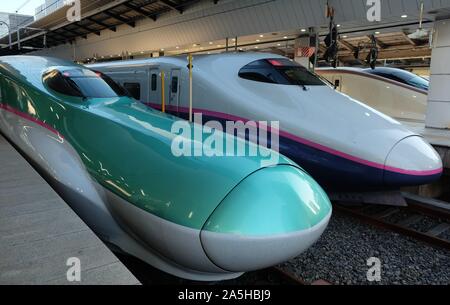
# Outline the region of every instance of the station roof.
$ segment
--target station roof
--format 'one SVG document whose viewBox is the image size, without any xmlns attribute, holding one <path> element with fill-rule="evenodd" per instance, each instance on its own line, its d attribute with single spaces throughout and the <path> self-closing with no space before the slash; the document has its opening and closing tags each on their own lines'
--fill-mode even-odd
<svg viewBox="0 0 450 305">
<path fill-rule="evenodd" d="M 415 38 L 410 35 L 417 28 L 414 26 L 407 30 L 403 27 L 384 30 L 375 34 L 378 51 L 378 61 L 394 61 L 400 67 L 406 67 L 410 65 L 416 66 L 429 66 L 432 52 L 429 36 Z M 367 66 L 365 61 L 372 44 L 371 35 L 373 31 L 350 33 L 343 31 L 338 42 L 338 57 L 340 62 L 345 66 Z M 291 40 L 284 42 L 277 41 L 263 44 L 259 47 L 259 51 L 275 53 L 293 58 L 295 53 L 295 42 L 292 38 Z M 325 35 L 321 35 L 318 53 L 318 62 L 320 66 L 327 66 L 323 59 L 326 50 L 326 46 L 324 41 Z M 245 51 L 254 48 L 250 46 L 243 49 Z M 427 31 L 431 31 L 432 27 L 427 27 Z M 254 41 L 256 36 L 249 40 Z"/>
<path fill-rule="evenodd" d="M 187 7 L 199 1 L 200 0 L 117 0 L 113 1 L 107 0 L 99 0 L 95 1 L 87 0 L 81 0 L 81 11 L 85 13 L 81 16 L 81 20 L 77 22 L 69 22 L 66 17 L 68 7 L 65 6 L 48 15 L 36 20 L 20 30 L 21 50 L 17 50 L 17 32 L 12 32 L 13 51 L 6 48 L 0 49 L 0 55 L 24 53 L 45 47 L 52 47 L 67 43 L 71 43 L 77 38 L 87 38 L 87 34 L 92 34 L 101 35 L 101 31 L 106 30 L 116 32 L 117 26 L 125 24 L 131 27 L 136 27 L 136 22 L 140 19 L 149 18 L 155 21 L 162 15 L 172 11 L 176 11 L 182 14 Z M 8 45 L 8 37 L 4 37 L 0 39 L 0 45 Z M 217 4 L 218 0 L 213 1 Z"/>
<path fill-rule="evenodd" d="M 380 33 L 375 36 L 379 54 L 378 55 L 378 60 L 389 59 L 391 60 L 395 59 L 400 60 L 431 58 L 431 49 L 429 43 L 429 37 L 425 37 L 421 39 L 413 39 L 409 37 L 410 33 L 403 31 L 395 31 L 388 33 Z M 348 37 L 344 35 L 339 41 L 339 51 L 338 56 L 340 61 L 346 65 L 360 65 L 362 61 L 364 61 L 370 51 L 371 39 L 369 35 L 361 36 L 356 36 Z M 323 53 L 325 49 L 325 45 L 323 41 L 320 46 Z M 357 50 L 359 55 L 356 58 Z"/>
</svg>

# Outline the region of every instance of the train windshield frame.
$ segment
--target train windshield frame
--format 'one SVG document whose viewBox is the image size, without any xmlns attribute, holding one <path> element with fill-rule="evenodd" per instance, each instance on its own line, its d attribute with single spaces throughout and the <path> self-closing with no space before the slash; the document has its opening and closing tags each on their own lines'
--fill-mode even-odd
<svg viewBox="0 0 450 305">
<path fill-rule="evenodd" d="M 252 62 L 242 68 L 239 72 L 239 77 L 245 79 L 258 82 L 283 85 L 308 86 L 327 86 L 327 84 L 319 77 L 301 65 L 288 59 L 282 58 L 276 58 L 272 59 L 263 59 Z"/>
<path fill-rule="evenodd" d="M 46 85 L 55 92 L 69 96 L 84 98 L 113 98 L 129 96 L 129 93 L 123 88 L 112 80 L 111 78 L 100 72 L 82 68 L 74 69 L 62 71 L 57 70 L 53 70 L 45 74 L 43 78 Z"/>
<path fill-rule="evenodd" d="M 398 69 L 380 68 L 376 68 L 375 70 L 369 69 L 365 70 L 365 72 L 370 74 L 379 76 L 405 84 L 419 89 L 429 91 L 429 81 L 424 78 L 405 70 Z"/>
</svg>

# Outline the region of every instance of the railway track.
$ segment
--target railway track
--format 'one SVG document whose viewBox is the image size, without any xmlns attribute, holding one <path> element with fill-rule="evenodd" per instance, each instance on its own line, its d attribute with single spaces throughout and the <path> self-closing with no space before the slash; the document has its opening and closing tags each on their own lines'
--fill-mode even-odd
<svg viewBox="0 0 450 305">
<path fill-rule="evenodd" d="M 288 284 L 291 285 L 296 285 L 305 286 L 309 284 L 306 282 L 294 275 L 278 267 L 274 267 L 270 268 L 272 272 L 276 274 L 283 279 L 283 282 Z"/>
<path fill-rule="evenodd" d="M 405 198 L 409 206 L 405 207 L 375 206 L 352 206 L 341 203 L 334 203 L 334 209 L 336 212 L 352 216 L 357 218 L 367 223 L 405 235 L 427 243 L 433 246 L 441 247 L 450 250 L 450 209 L 448 204 L 434 200 L 425 199 L 420 197 L 407 194 Z"/>
<path fill-rule="evenodd" d="M 295 285 L 306 286 L 311 285 L 316 286 L 321 286 L 332 285 L 332 284 L 325 280 L 319 280 L 311 283 L 307 282 L 293 274 L 278 267 L 274 267 L 270 268 L 270 271 L 276 274 L 283 279 L 283 283 L 286 283 L 290 285 Z"/>
</svg>

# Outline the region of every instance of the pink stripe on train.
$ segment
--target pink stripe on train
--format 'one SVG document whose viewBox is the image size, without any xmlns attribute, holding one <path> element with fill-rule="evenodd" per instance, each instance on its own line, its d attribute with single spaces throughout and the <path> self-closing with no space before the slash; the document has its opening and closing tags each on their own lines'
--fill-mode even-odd
<svg viewBox="0 0 450 305">
<path fill-rule="evenodd" d="M 26 113 L 24 113 L 8 105 L 9 104 L 0 103 L 0 109 L 4 109 L 4 110 L 14 114 L 21 117 L 22 118 L 37 124 L 42 127 L 50 131 L 62 139 L 64 139 L 64 137 L 55 129 L 49 125 L 44 122 L 39 120 L 40 119 L 35 118 L 30 115 Z"/>
<path fill-rule="evenodd" d="M 280 130 L 280 136 L 284 137 L 301 144 L 323 151 L 330 154 L 335 155 L 348 160 L 371 167 L 389 171 L 401 174 L 416 176 L 428 176 L 437 175 L 443 173 L 443 168 L 433 170 L 423 171 L 408 170 L 387 166 L 350 155 L 311 141 L 297 136 L 287 132 Z M 201 109 L 193 109 L 193 113 L 201 113 L 205 115 L 231 121 L 237 121 L 248 122 L 249 120 L 244 118 L 224 113 Z M 189 108 L 183 107 L 178 107 L 169 105 L 165 107 L 169 111 L 176 111 L 185 113 L 189 113 Z M 143 103 L 146 105 L 161 111 L 161 105 L 153 103 Z"/>
</svg>

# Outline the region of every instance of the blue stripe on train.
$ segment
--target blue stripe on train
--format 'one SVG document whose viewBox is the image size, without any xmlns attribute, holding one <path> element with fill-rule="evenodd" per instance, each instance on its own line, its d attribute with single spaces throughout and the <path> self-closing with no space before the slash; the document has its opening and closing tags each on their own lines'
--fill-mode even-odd
<svg viewBox="0 0 450 305">
<path fill-rule="evenodd" d="M 294 161 L 308 172 L 322 187 L 328 191 L 337 192 L 357 192 L 376 191 L 390 189 L 395 189 L 404 186 L 417 185 L 426 184 L 439 178 L 440 174 L 429 176 L 417 176 L 395 173 L 355 162 L 339 156 L 331 154 L 298 142 L 288 138 L 280 136 L 280 153 Z M 220 122 L 224 127 L 226 120 L 218 117 L 203 115 L 203 119 L 204 123 L 212 120 Z M 188 114 L 169 111 L 168 113 L 184 119 L 188 119 Z"/>
</svg>

